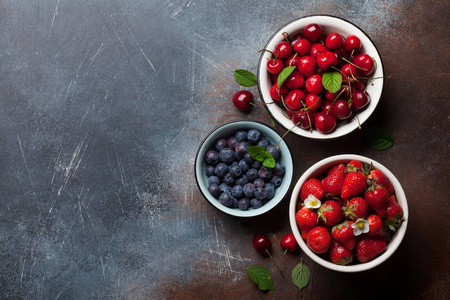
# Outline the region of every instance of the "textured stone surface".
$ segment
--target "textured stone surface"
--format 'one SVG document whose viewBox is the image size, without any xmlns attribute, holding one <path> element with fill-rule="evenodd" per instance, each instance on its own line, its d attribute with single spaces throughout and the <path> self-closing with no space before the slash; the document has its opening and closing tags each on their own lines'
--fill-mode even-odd
<svg viewBox="0 0 450 300">
<path fill-rule="evenodd" d="M 2 299 L 219 299 L 224 297 L 245 299 L 268 298 L 353 299 L 368 295 L 378 298 L 405 298 L 448 299 L 449 269 L 448 188 L 449 46 L 448 26 L 449 4 L 445 1 L 238 1 L 49 0 L 31 1 L 2 0 L 0 4 L 0 261 L 0 293 Z M 368 123 L 382 126 L 395 138 L 395 145 L 387 151 L 379 152 L 366 147 L 360 131 L 330 142 L 320 142 L 289 135 L 285 139 L 293 151 L 295 167 L 294 182 L 313 163 L 330 155 L 352 153 L 368 156 L 390 168 L 403 185 L 409 202 L 410 218 L 404 242 L 387 263 L 373 270 L 359 274 L 341 274 L 326 270 L 301 253 L 283 255 L 278 245 L 282 236 L 290 231 L 288 217 L 288 198 L 269 215 L 249 220 L 240 220 L 221 214 L 205 201 L 196 185 L 193 166 L 196 151 L 204 136 L 215 127 L 230 120 L 249 119 L 270 123 L 263 111 L 255 109 L 249 114 L 239 113 L 231 104 L 231 95 L 240 88 L 233 78 L 233 70 L 241 68 L 256 72 L 259 51 L 276 29 L 295 18 L 316 13 L 336 15 L 354 22 L 371 36 L 381 53 L 386 74 L 393 76 L 386 81 L 381 103 Z M 274 245 L 274 255 L 288 276 L 284 281 L 270 260 L 257 255 L 251 247 L 251 236 L 259 232 L 268 234 Z M 276 290 L 268 293 L 259 292 L 244 270 L 252 264 L 265 264 L 273 273 Z M 288 275 L 301 258 L 310 266 L 312 276 L 308 287 L 299 292 Z"/>
</svg>

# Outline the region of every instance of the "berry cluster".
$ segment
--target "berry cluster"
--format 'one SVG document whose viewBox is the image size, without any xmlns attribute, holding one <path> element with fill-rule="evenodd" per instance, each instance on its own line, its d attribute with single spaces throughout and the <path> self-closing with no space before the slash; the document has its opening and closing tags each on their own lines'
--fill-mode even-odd
<svg viewBox="0 0 450 300">
<path fill-rule="evenodd" d="M 319 255 L 326 257 L 335 264 L 347 265 L 353 261 L 353 254 L 360 263 L 368 262 L 383 252 L 392 235 L 401 224 L 403 220 L 403 208 L 397 203 L 394 188 L 389 180 L 381 171 L 374 169 L 369 165 L 356 160 L 352 160 L 346 164 L 341 163 L 331 166 L 322 177 L 308 179 L 301 187 L 299 198 L 299 208 L 296 214 L 296 221 L 302 236 L 310 250 Z"/>
<path fill-rule="evenodd" d="M 227 138 L 221 138 L 215 141 L 213 148 L 207 151 L 205 156 L 206 164 L 206 168 L 205 172 L 208 177 L 208 191 L 224 206 L 246 210 L 250 207 L 255 209 L 259 208 L 275 196 L 275 190 L 281 185 L 286 168 L 280 161 L 281 153 L 277 146 L 272 144 L 258 129 L 251 129 L 249 130 L 239 130 L 233 135 Z M 247 151 L 250 146 L 264 150 L 262 154 L 255 158 Z M 273 167 L 264 165 L 264 161 L 256 159 L 264 156 L 264 155 L 272 157 Z"/>
<path fill-rule="evenodd" d="M 314 128 L 321 133 L 329 133 L 333 131 L 340 120 L 348 120 L 355 116 L 357 112 L 363 110 L 370 103 L 370 96 L 365 90 L 368 82 L 375 69 L 375 60 L 367 54 L 361 53 L 361 41 L 356 35 L 348 35 L 345 39 L 338 33 L 334 32 L 327 34 L 323 34 L 321 26 L 317 24 L 310 24 L 304 28 L 302 32 L 292 37 L 287 33 L 283 33 L 285 40 L 281 41 L 273 50 L 263 49 L 272 53 L 273 57 L 267 61 L 267 70 L 271 76 L 273 85 L 270 90 L 271 97 L 286 113 L 296 126 L 312 131 Z"/>
</svg>

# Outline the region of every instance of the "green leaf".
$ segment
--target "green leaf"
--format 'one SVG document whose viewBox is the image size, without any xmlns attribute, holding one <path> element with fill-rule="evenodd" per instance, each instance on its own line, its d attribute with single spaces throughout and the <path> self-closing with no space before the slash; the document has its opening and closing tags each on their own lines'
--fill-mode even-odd
<svg viewBox="0 0 450 300">
<path fill-rule="evenodd" d="M 234 71 L 234 77 L 237 82 L 241 85 L 246 87 L 250 87 L 255 85 L 257 84 L 257 80 L 255 75 L 251 72 L 243 69 L 238 69 Z"/>
<path fill-rule="evenodd" d="M 250 156 L 259 161 L 264 161 L 264 160 L 266 157 L 265 153 L 266 151 L 264 147 L 256 146 L 250 146 L 247 148 L 247 152 L 251 155 Z"/>
<path fill-rule="evenodd" d="M 341 87 L 342 82 L 342 78 L 341 74 L 337 71 L 331 71 L 323 74 L 322 81 L 324 88 L 332 93 L 334 93 L 338 92 Z"/>
<path fill-rule="evenodd" d="M 306 287 L 309 281 L 310 277 L 310 271 L 308 267 L 302 262 L 297 265 L 294 268 L 292 272 L 292 280 L 295 286 L 296 285 L 300 290 L 305 287 Z"/>
<path fill-rule="evenodd" d="M 295 66 L 290 66 L 285 68 L 284 68 L 278 76 L 277 80 L 277 84 L 278 88 L 280 88 L 289 75 L 292 73 L 295 68 Z"/>
<path fill-rule="evenodd" d="M 276 164 L 276 162 L 272 155 L 269 152 L 265 151 L 266 156 L 267 157 L 263 160 L 262 165 L 269 168 L 274 168 Z M 268 153 L 268 157 L 267 155 Z"/>
<path fill-rule="evenodd" d="M 253 282 L 257 284 L 259 288 L 260 289 L 264 291 L 267 290 L 274 290 L 273 283 L 273 279 L 271 275 L 269 270 L 265 267 L 260 265 L 253 265 L 246 269 L 246 270 Z"/>
<path fill-rule="evenodd" d="M 369 146 L 376 150 L 385 150 L 391 147 L 394 143 L 393 139 L 388 132 L 381 128 L 376 126 L 372 126 L 365 128 L 363 131 L 364 136 Z"/>
</svg>

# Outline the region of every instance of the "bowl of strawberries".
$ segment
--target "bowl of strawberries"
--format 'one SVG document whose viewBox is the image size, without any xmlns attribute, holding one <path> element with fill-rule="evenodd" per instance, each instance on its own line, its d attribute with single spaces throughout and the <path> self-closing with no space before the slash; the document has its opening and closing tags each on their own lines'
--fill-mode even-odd
<svg viewBox="0 0 450 300">
<path fill-rule="evenodd" d="M 275 32 L 261 52 L 257 78 L 261 98 L 267 110 L 278 123 L 295 134 L 312 139 L 331 139 L 343 136 L 359 128 L 373 113 L 381 97 L 384 83 L 384 72 L 380 53 L 369 36 L 355 24 L 338 17 L 326 15 L 314 15 L 300 18 L 292 21 Z"/>
<path fill-rule="evenodd" d="M 317 263 L 332 270 L 343 272 L 358 272 L 372 269 L 387 260 L 398 248 L 405 234 L 408 220 L 408 207 L 405 194 L 399 181 L 386 167 L 372 159 L 359 155 L 345 154 L 330 157 L 322 160 L 313 165 L 303 174 L 294 187 L 290 201 L 289 214 L 291 229 L 298 243 L 304 252 Z"/>
</svg>

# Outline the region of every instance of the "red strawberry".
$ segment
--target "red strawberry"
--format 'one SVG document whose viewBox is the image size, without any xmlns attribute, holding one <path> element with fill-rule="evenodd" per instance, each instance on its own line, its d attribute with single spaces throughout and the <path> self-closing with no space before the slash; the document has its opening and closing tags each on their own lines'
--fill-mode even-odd
<svg viewBox="0 0 450 300">
<path fill-rule="evenodd" d="M 385 187 L 389 194 L 390 195 L 392 195 L 394 192 L 394 188 L 392 184 L 389 180 L 381 171 L 377 170 L 372 170 L 368 176 L 368 180 L 369 179 L 376 183 Z"/>
<path fill-rule="evenodd" d="M 363 162 L 361 162 L 357 160 L 352 160 L 347 164 L 346 168 L 346 172 L 350 173 L 353 172 L 359 172 L 363 171 L 364 167 L 362 163 Z"/>
<path fill-rule="evenodd" d="M 357 241 L 356 247 L 355 249 L 355 253 L 357 260 L 363 263 L 370 261 L 382 253 L 386 248 L 386 244 L 383 240 L 371 238 L 365 236 L 361 236 Z"/>
<path fill-rule="evenodd" d="M 321 254 L 326 253 L 329 249 L 331 245 L 332 238 L 330 232 L 326 229 L 324 227 L 318 226 L 309 231 L 306 242 L 310 250 L 317 254 Z"/>
<path fill-rule="evenodd" d="M 302 238 L 306 240 L 308 234 L 311 229 L 317 226 L 318 222 L 318 213 L 305 206 L 304 206 L 296 212 L 296 222 L 300 229 Z"/>
<path fill-rule="evenodd" d="M 345 207 L 344 214 L 346 218 L 355 221 L 360 218 L 366 218 L 369 212 L 369 207 L 366 201 L 361 197 L 355 197 L 351 199 L 348 202 L 347 206 Z"/>
<path fill-rule="evenodd" d="M 389 234 L 388 238 L 390 238 L 390 235 L 400 226 L 404 219 L 403 216 L 403 210 L 401 206 L 397 203 L 395 195 L 391 195 L 388 199 L 388 205 L 386 211 L 385 217 L 383 218 L 383 222 L 385 226 L 389 229 Z"/>
<path fill-rule="evenodd" d="M 302 186 L 300 192 L 300 197 L 301 201 L 303 201 L 311 194 L 315 196 L 319 200 L 323 197 L 324 193 L 321 181 L 315 178 L 309 178 Z"/>
<path fill-rule="evenodd" d="M 353 250 L 356 244 L 356 237 L 353 233 L 353 228 L 352 230 L 351 225 L 355 222 L 349 221 L 344 221 L 344 222 L 338 225 L 334 226 L 331 232 L 332 236 L 335 240 L 343 245 L 349 250 Z"/>
<path fill-rule="evenodd" d="M 370 207 L 381 217 L 385 215 L 387 208 L 389 195 L 387 190 L 382 186 L 379 185 L 375 183 L 371 185 L 365 193 L 364 198 Z"/>
<path fill-rule="evenodd" d="M 341 244 L 335 241 L 333 241 L 330 248 L 329 255 L 331 262 L 337 264 L 342 265 L 346 265 L 352 262 L 353 260 L 353 256 L 351 251 Z"/>
<path fill-rule="evenodd" d="M 335 225 L 336 225 L 344 219 L 344 215 L 343 212 L 342 207 L 339 203 L 332 200 L 327 200 L 329 201 L 324 202 L 319 209 L 318 214 L 319 218 L 319 222 L 326 227 L 330 228 Z"/>
<path fill-rule="evenodd" d="M 374 214 L 371 215 L 367 217 L 367 221 L 369 222 L 369 232 L 365 233 L 370 237 L 377 238 L 382 238 L 384 237 L 386 233 L 382 219 L 378 215 Z"/>
<path fill-rule="evenodd" d="M 322 181 L 323 189 L 325 193 L 330 194 L 336 196 L 340 195 L 344 180 L 345 176 L 345 172 L 346 166 L 343 164 L 338 164 L 333 166 L 328 170 L 327 177 Z"/>
<path fill-rule="evenodd" d="M 367 180 L 366 175 L 356 172 L 351 172 L 346 175 L 344 180 L 343 187 L 341 193 L 341 198 L 345 200 L 358 195 L 363 194 L 367 186 Z"/>
</svg>

